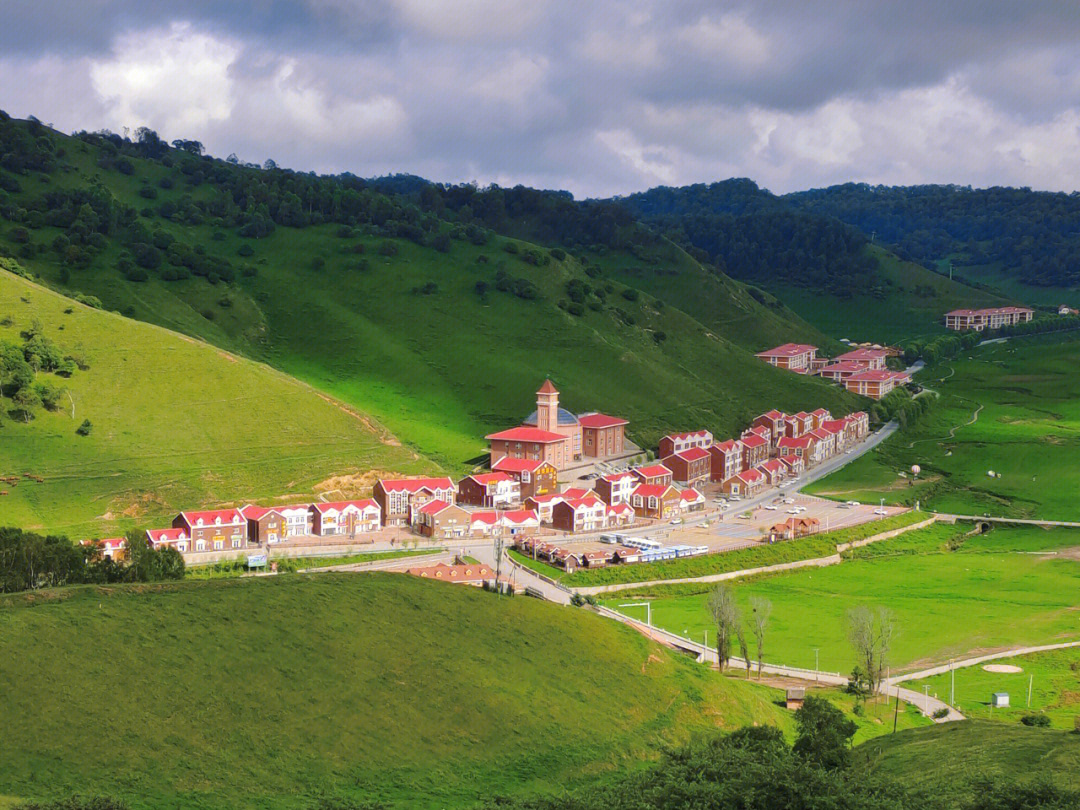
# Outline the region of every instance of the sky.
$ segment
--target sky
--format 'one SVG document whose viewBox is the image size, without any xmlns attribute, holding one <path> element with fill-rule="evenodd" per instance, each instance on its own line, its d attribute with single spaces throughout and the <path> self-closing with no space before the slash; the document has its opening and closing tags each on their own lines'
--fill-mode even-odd
<svg viewBox="0 0 1080 810">
<path fill-rule="evenodd" d="M 211 154 L 319 172 L 350 171 L 363 177 L 405 171 L 439 181 L 567 189 L 579 197 L 625 194 L 652 187 L 748 177 L 777 193 L 838 183 L 1005 185 L 1069 191 L 1080 189 L 1080 15 L 1073 0 L 908 0 L 904 2 L 786 0 L 752 3 L 700 2 L 693 0 L 294 0 L 191 0 L 169 3 L 152 0 L 0 0 L 0 108 L 17 117 L 32 115 L 65 131 L 151 127 L 168 139 L 200 139 Z"/>
</svg>

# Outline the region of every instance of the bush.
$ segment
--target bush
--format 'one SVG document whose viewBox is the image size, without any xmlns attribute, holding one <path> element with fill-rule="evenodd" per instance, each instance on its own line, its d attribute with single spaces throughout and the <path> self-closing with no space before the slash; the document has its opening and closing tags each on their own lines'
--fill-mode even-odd
<svg viewBox="0 0 1080 810">
<path fill-rule="evenodd" d="M 1032 727 L 1045 728 L 1049 727 L 1051 723 L 1050 717 L 1044 714 L 1027 714 L 1022 717 L 1020 721 L 1024 725 Z"/>
<path fill-rule="evenodd" d="M 76 434 L 84 437 L 90 435 L 92 431 L 92 424 L 89 419 L 85 419 L 76 430 Z"/>
<path fill-rule="evenodd" d="M 238 248 L 237 252 L 239 256 L 244 257 L 248 257 L 253 256 L 255 251 L 250 244 L 244 243 Z"/>
<path fill-rule="evenodd" d="M 379 244 L 378 252 L 381 256 L 388 257 L 396 256 L 398 252 L 398 247 L 395 242 L 387 240 Z"/>
<path fill-rule="evenodd" d="M 584 314 L 585 308 L 581 304 L 574 302 L 576 303 L 570 303 L 566 310 L 572 315 L 575 316 L 580 316 Z"/>
<path fill-rule="evenodd" d="M 516 243 L 507 241 L 509 242 L 504 243 L 503 248 L 504 251 L 510 254 L 516 254 L 520 251 Z"/>
<path fill-rule="evenodd" d="M 637 290 L 632 288 L 626 288 L 621 293 L 624 299 L 632 302 L 639 300 L 639 294 Z"/>
<path fill-rule="evenodd" d="M 949 713 L 949 708 L 942 707 L 933 713 L 932 717 L 939 720 L 947 717 Z"/>
</svg>

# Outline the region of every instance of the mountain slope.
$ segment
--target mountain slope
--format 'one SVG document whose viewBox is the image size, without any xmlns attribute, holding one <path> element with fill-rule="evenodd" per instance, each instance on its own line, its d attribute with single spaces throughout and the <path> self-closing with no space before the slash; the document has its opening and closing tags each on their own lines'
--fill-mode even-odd
<svg viewBox="0 0 1080 810">
<path fill-rule="evenodd" d="M 498 598 L 476 589 L 393 574 L 325 574 L 182 584 L 156 587 L 73 588 L 54 593 L 52 598 L 10 597 L 0 601 L 6 655 L 0 660 L 0 717 L 4 718 L 5 757 L 0 758 L 0 793 L 30 798 L 69 795 L 72 791 L 123 796 L 135 808 L 308 808 L 315 794 L 392 802 L 396 808 L 459 807 L 496 794 L 555 792 L 656 757 L 660 748 L 705 730 L 757 723 L 790 726 L 769 689 L 725 679 L 625 627 L 582 610 L 521 598 Z"/>
<path fill-rule="evenodd" d="M 884 245 L 870 242 L 870 229 L 863 231 L 832 216 L 829 209 L 807 203 L 815 192 L 778 197 L 746 180 L 730 180 L 717 183 L 676 188 L 660 187 L 621 200 L 629 209 L 673 238 L 710 257 L 732 276 L 768 289 L 804 319 L 835 338 L 846 337 L 855 340 L 890 341 L 942 331 L 941 314 L 953 308 L 1015 304 L 1002 294 L 971 287 L 901 258 Z"/>
<path fill-rule="evenodd" d="M 101 536 L 117 533 L 133 524 L 164 520 L 182 508 L 270 499 L 292 493 L 311 496 L 313 485 L 333 475 L 382 470 L 417 472 L 434 466 L 402 447 L 382 426 L 279 372 L 163 329 L 85 306 L 16 276 L 0 270 L 0 341 L 19 344 L 19 334 L 36 322 L 62 352 L 78 355 L 88 368 L 53 382 L 68 389 L 56 411 L 38 410 L 28 424 L 18 417 L 0 424 L 0 476 L 41 476 L 42 482 L 26 478 L 0 486 L 2 523 L 70 534 Z M 89 436 L 75 435 L 84 418 L 93 424 Z"/>
<path fill-rule="evenodd" d="M 571 207 L 562 216 L 575 249 L 546 248 L 497 233 L 483 223 L 525 232 L 529 222 L 546 222 L 545 234 L 558 235 L 560 201 L 530 190 L 433 189 L 434 198 L 389 197 L 354 177 L 324 178 L 237 166 L 157 144 L 145 136 L 136 144 L 104 136 L 69 137 L 9 120 L 7 148 L 24 157 L 18 166 L 2 170 L 0 242 L 28 268 L 58 288 L 97 295 L 108 308 L 176 329 L 273 365 L 373 415 L 405 443 L 451 470 L 465 470 L 483 453 L 485 433 L 517 422 L 533 408 L 535 388 L 545 375 L 554 378 L 571 409 L 611 411 L 631 419 L 630 437 L 649 445 L 668 430 L 704 426 L 722 435 L 742 427 L 752 414 L 766 408 L 853 410 L 858 400 L 832 386 L 768 368 L 749 353 L 785 339 L 821 340 L 823 336 L 768 299 L 765 306 L 729 279 L 709 277 L 685 252 L 648 234 L 633 242 L 639 226 L 606 219 L 609 212 Z M 634 267 L 676 269 L 678 285 L 634 278 Z"/>
</svg>

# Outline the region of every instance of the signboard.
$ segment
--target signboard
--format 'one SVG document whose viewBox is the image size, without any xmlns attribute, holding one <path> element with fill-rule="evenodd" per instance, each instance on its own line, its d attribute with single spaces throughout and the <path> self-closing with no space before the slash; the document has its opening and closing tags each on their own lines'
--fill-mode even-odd
<svg viewBox="0 0 1080 810">
<path fill-rule="evenodd" d="M 249 555 L 247 559 L 247 567 L 250 568 L 266 567 L 268 559 L 266 554 L 259 554 L 257 555 Z"/>
</svg>

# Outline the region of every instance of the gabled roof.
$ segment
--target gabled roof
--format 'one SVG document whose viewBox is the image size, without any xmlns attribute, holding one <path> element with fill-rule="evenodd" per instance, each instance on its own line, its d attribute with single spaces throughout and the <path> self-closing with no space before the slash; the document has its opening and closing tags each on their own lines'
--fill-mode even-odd
<svg viewBox="0 0 1080 810">
<path fill-rule="evenodd" d="M 203 525 L 213 525 L 218 518 L 222 524 L 227 525 L 244 523 L 244 519 L 240 511 L 236 509 L 225 509 L 223 510 L 210 510 L 181 512 L 180 516 L 191 525 L 196 525 L 197 521 L 202 520 Z"/>
<path fill-rule="evenodd" d="M 540 505 L 554 502 L 557 503 L 566 500 L 565 496 L 560 493 L 549 493 L 551 494 L 537 495 L 530 496 L 524 500 L 527 502 L 532 502 Z"/>
<path fill-rule="evenodd" d="M 404 491 L 415 493 L 425 489 L 431 491 L 450 489 L 457 490 L 452 478 L 447 477 L 437 478 L 393 479 L 380 479 L 378 483 L 388 492 L 397 491 Z"/>
<path fill-rule="evenodd" d="M 817 438 L 809 434 L 797 438 L 793 437 L 782 437 L 778 443 L 778 448 L 791 448 L 806 449 L 816 442 Z"/>
<path fill-rule="evenodd" d="M 623 471 L 621 472 L 613 473 L 601 476 L 601 480 L 611 483 L 626 479 L 637 479 L 630 471 Z"/>
<path fill-rule="evenodd" d="M 896 372 L 885 370 L 867 370 L 856 373 L 847 378 L 849 382 L 852 381 L 881 382 L 890 380 L 907 379 L 907 375 L 901 372 Z"/>
<path fill-rule="evenodd" d="M 771 459 L 758 465 L 755 469 L 761 470 L 762 469 L 772 472 L 780 471 L 784 466 L 782 462 L 778 459 Z"/>
<path fill-rule="evenodd" d="M 418 511 L 420 513 L 428 515 L 435 515 L 444 511 L 452 506 L 450 503 L 442 500 L 432 500 L 420 507 Z"/>
<path fill-rule="evenodd" d="M 750 470 L 746 470 L 739 473 L 734 476 L 746 483 L 754 483 L 764 479 L 764 474 L 754 468 Z"/>
<path fill-rule="evenodd" d="M 532 522 L 538 522 L 538 516 L 535 510 L 513 510 L 502 513 L 502 519 L 508 524 L 522 524 Z"/>
<path fill-rule="evenodd" d="M 590 496 L 597 497 L 595 492 L 586 488 L 580 487 L 569 487 L 560 493 L 564 500 L 578 499 L 588 497 Z"/>
<path fill-rule="evenodd" d="M 691 438 L 703 438 L 711 435 L 709 431 L 703 429 L 701 430 L 670 434 L 665 436 L 660 440 L 667 439 L 675 441 L 688 439 Z"/>
<path fill-rule="evenodd" d="M 834 434 L 843 432 L 849 420 L 843 419 L 838 420 L 826 420 L 822 422 L 820 429 Z"/>
<path fill-rule="evenodd" d="M 866 368 L 865 363 L 853 361 L 844 361 L 830 364 L 821 369 L 821 374 L 832 373 L 845 373 L 849 372 L 853 373 Z"/>
<path fill-rule="evenodd" d="M 486 486 L 490 484 L 504 482 L 511 482 L 516 480 L 504 472 L 500 471 L 494 471 L 496 472 L 475 474 L 467 476 L 464 480 L 471 479 L 482 486 Z"/>
<path fill-rule="evenodd" d="M 377 510 L 380 508 L 377 502 L 372 499 L 318 503 L 313 504 L 313 507 L 321 514 L 331 511 L 341 511 L 351 506 L 361 511 L 373 508 Z"/>
<path fill-rule="evenodd" d="M 174 542 L 187 536 L 181 528 L 168 528 L 166 529 L 151 529 L 146 532 L 149 540 L 154 543 L 170 542 Z"/>
<path fill-rule="evenodd" d="M 551 463 L 542 460 L 534 460 L 518 458 L 512 458 L 508 456 L 504 456 L 491 466 L 493 471 L 512 473 L 513 472 L 535 472 L 540 466 Z"/>
<path fill-rule="evenodd" d="M 800 355 L 812 351 L 816 351 L 818 347 L 806 344 L 787 343 L 767 351 L 757 353 L 757 357 L 791 357 Z"/>
<path fill-rule="evenodd" d="M 759 418 L 764 417 L 774 421 L 783 419 L 787 416 L 783 413 L 775 409 L 773 409 L 757 417 Z"/>
<path fill-rule="evenodd" d="M 864 348 L 859 348 L 837 356 L 834 360 L 842 362 L 859 361 L 863 362 L 875 360 L 887 357 L 889 353 L 882 349 Z"/>
<path fill-rule="evenodd" d="M 791 456 L 782 456 L 777 458 L 779 462 L 787 467 L 792 468 L 800 464 L 804 464 L 803 459 L 799 456 L 789 455 Z"/>
<path fill-rule="evenodd" d="M 669 475 L 673 474 L 671 470 L 662 464 L 651 465 L 634 468 L 631 472 L 641 477 L 649 478 Z"/>
<path fill-rule="evenodd" d="M 707 449 L 699 447 L 694 447 L 671 454 L 675 457 L 677 457 L 686 462 L 691 462 L 700 460 L 709 457 L 709 453 Z"/>
<path fill-rule="evenodd" d="M 306 503 L 267 507 L 263 507 L 252 505 L 246 505 L 239 510 L 242 516 L 247 519 L 255 520 L 259 520 L 267 514 L 274 512 L 281 514 L 286 511 L 295 510 L 309 511 L 312 504 Z"/>
<path fill-rule="evenodd" d="M 629 513 L 633 515 L 633 509 L 628 503 L 622 503 L 614 505 L 608 507 L 608 515 L 616 515 Z"/>
<path fill-rule="evenodd" d="M 475 511 L 470 514 L 470 519 L 472 523 L 481 523 L 492 526 L 497 524 L 499 520 L 499 516 L 498 511 Z"/>
<path fill-rule="evenodd" d="M 681 500 L 692 503 L 705 500 L 703 494 L 695 489 L 689 488 L 680 491 Z"/>
<path fill-rule="evenodd" d="M 672 485 L 668 484 L 641 484 L 632 491 L 631 496 L 652 497 L 660 498 L 664 496 L 670 491 L 674 490 L 677 494 L 679 491 Z"/>
<path fill-rule="evenodd" d="M 820 440 L 823 440 L 831 438 L 835 435 L 834 433 L 820 428 L 818 428 L 811 431 L 806 435 L 815 437 Z"/>
<path fill-rule="evenodd" d="M 574 499 L 569 499 L 564 501 L 559 505 L 565 506 L 571 509 L 575 512 L 583 508 L 594 508 L 599 505 L 606 508 L 606 504 L 598 498 L 594 496 Z"/>
<path fill-rule="evenodd" d="M 461 582 L 480 581 L 493 577 L 493 572 L 488 566 L 481 564 L 469 564 L 449 565 L 442 562 L 431 566 L 405 569 L 407 574 L 427 578 Z"/>
<path fill-rule="evenodd" d="M 753 448 L 768 444 L 768 443 L 764 438 L 757 434 L 752 433 L 745 436 L 741 439 L 743 446 Z"/>
<path fill-rule="evenodd" d="M 599 413 L 585 414 L 579 415 L 578 420 L 579 424 L 585 428 L 599 429 L 624 425 L 628 424 L 627 420 Z"/>
<path fill-rule="evenodd" d="M 711 450 L 715 450 L 725 452 L 740 451 L 743 443 L 739 440 L 729 440 L 716 444 L 709 448 Z"/>
<path fill-rule="evenodd" d="M 487 435 L 486 439 L 491 440 L 514 441 L 547 444 L 566 441 L 566 436 L 537 428 L 529 427 L 517 427 Z"/>
<path fill-rule="evenodd" d="M 829 416 L 831 415 L 829 410 L 824 408 L 819 408 L 812 411 L 812 416 Z"/>
</svg>

